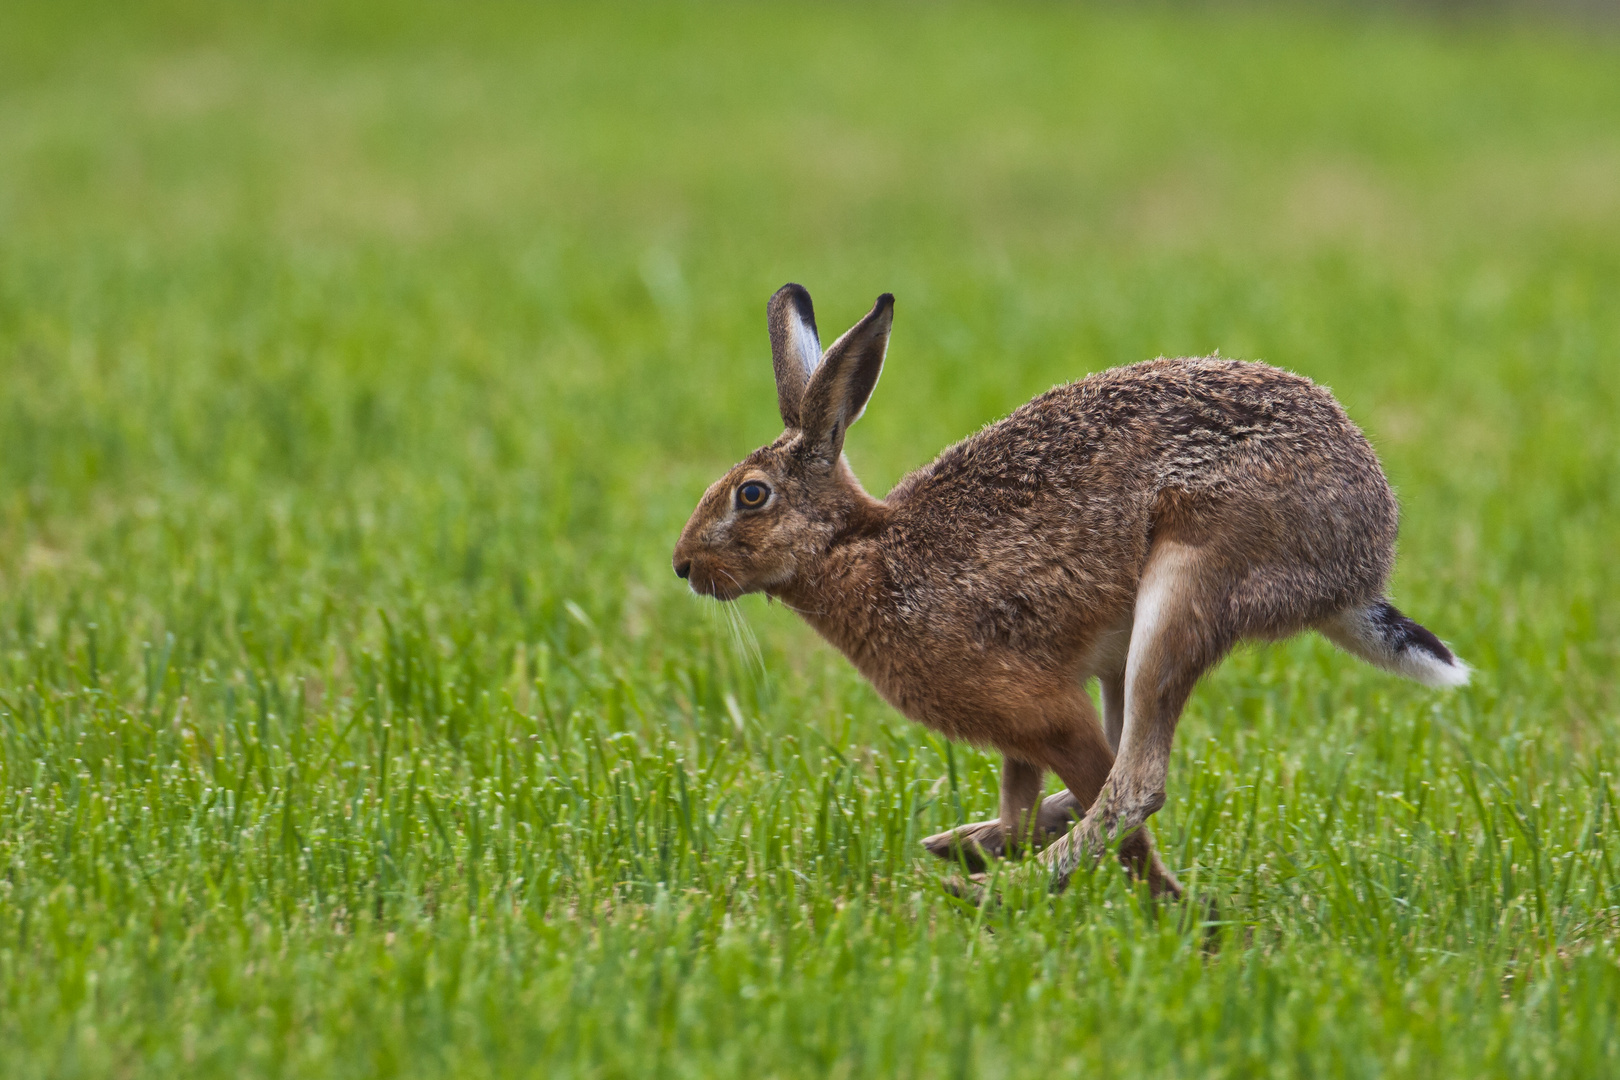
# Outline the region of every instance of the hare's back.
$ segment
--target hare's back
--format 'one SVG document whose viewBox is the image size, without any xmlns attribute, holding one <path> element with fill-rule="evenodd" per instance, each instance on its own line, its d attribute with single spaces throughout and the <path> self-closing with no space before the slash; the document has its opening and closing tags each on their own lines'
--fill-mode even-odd
<svg viewBox="0 0 1620 1080">
<path fill-rule="evenodd" d="M 1267 365 L 1212 358 L 1156 360 L 1104 371 L 1040 395 L 1004 419 L 945 451 L 935 462 L 902 481 L 888 499 L 903 523 L 908 550 L 894 552 L 900 576 L 935 578 L 941 565 L 951 567 L 952 580 L 976 593 L 1034 595 L 1053 589 L 1085 604 L 1129 603 L 1151 538 L 1173 529 L 1190 531 L 1190 539 L 1224 548 L 1235 563 L 1309 570 L 1335 598 L 1377 590 L 1389 571 L 1395 531 L 1395 503 L 1371 447 L 1329 392 L 1309 380 Z"/>
<path fill-rule="evenodd" d="M 1023 407 L 1067 427 L 1071 416 L 1095 447 L 1081 457 L 1126 455 L 1140 465 L 1139 476 L 1154 489 L 1206 490 L 1244 481 L 1258 469 L 1269 487 L 1287 486 L 1291 479 L 1323 481 L 1331 476 L 1354 487 L 1367 480 L 1380 490 L 1388 488 L 1371 447 L 1328 390 L 1303 377 L 1268 365 L 1215 358 L 1158 359 L 1102 372 L 1039 397 Z"/>
<path fill-rule="evenodd" d="M 1003 419 L 946 450 L 930 465 L 903 480 L 890 495 L 891 504 L 923 503 L 952 506 L 954 516 L 1000 516 L 1048 497 L 1081 498 L 1088 503 L 1103 494 L 1132 499 L 1151 498 L 1164 490 L 1229 492 L 1233 485 L 1285 488 L 1297 483 L 1331 481 L 1349 497 L 1388 491 L 1378 461 L 1363 436 L 1328 391 L 1305 378 L 1267 365 L 1215 358 L 1158 359 L 1108 370 L 1041 394 Z"/>
<path fill-rule="evenodd" d="M 1288 633 L 1344 607 L 1369 601 L 1382 594 L 1393 564 L 1398 507 L 1372 447 L 1328 390 L 1301 376 L 1262 364 L 1208 358 L 1155 361 L 1098 375 L 1095 400 L 1106 404 L 1088 411 L 1101 430 L 1128 432 L 1121 449 L 1143 463 L 1137 478 L 1151 502 L 1151 535 L 1193 542 L 1224 561 L 1246 633 Z"/>
</svg>

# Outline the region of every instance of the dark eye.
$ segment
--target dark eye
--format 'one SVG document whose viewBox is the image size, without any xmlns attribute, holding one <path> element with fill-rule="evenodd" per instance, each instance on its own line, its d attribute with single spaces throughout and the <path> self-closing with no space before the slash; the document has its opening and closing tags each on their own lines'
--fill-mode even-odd
<svg viewBox="0 0 1620 1080">
<path fill-rule="evenodd" d="M 755 481 L 750 481 L 741 485 L 737 491 L 737 502 L 739 507 L 745 509 L 755 509 L 764 505 L 770 496 L 770 490 L 765 484 Z"/>
</svg>

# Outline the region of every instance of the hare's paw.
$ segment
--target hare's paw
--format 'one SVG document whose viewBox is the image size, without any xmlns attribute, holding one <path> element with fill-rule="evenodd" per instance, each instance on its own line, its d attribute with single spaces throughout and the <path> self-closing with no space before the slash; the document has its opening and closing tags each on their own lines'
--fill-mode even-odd
<svg viewBox="0 0 1620 1080">
<path fill-rule="evenodd" d="M 1050 886 L 1053 892 L 1062 892 L 1075 871 L 1095 864 L 1104 846 L 1101 832 L 1093 818 L 1088 817 L 1063 836 L 1046 847 L 1039 857 L 1039 863 L 1050 874 Z"/>
<path fill-rule="evenodd" d="M 981 873 L 986 870 L 990 859 L 1003 857 L 1007 849 L 1005 830 L 998 819 L 963 826 L 925 838 L 921 843 L 929 852 L 943 859 L 964 863 L 971 873 Z"/>
<path fill-rule="evenodd" d="M 1047 847 L 1040 856 L 1039 863 L 1049 875 L 1050 888 L 1054 892 L 1064 891 L 1073 873 L 1095 867 L 1112 845 L 1107 830 L 1094 818 L 1088 817 L 1067 834 Z M 1154 898 L 1180 899 L 1183 894 L 1182 886 L 1172 871 L 1165 866 L 1155 847 L 1149 830 L 1144 826 L 1133 829 L 1118 840 L 1115 855 L 1132 878 L 1145 879 Z"/>
</svg>

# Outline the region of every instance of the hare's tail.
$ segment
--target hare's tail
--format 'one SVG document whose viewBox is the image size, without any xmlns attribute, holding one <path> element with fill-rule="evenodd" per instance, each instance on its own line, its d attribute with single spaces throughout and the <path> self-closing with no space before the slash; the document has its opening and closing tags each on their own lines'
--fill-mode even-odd
<svg viewBox="0 0 1620 1080">
<path fill-rule="evenodd" d="M 1432 687 L 1453 687 L 1468 684 L 1471 669 L 1429 630 L 1402 613 L 1385 599 L 1341 612 L 1318 626 L 1322 633 L 1341 648 L 1377 666 Z"/>
</svg>

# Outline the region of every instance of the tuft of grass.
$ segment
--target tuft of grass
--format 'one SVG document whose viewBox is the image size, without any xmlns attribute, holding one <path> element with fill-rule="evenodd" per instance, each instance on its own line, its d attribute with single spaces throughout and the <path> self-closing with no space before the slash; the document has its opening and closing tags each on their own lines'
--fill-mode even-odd
<svg viewBox="0 0 1620 1080">
<path fill-rule="evenodd" d="M 0 16 L 0 1063 L 6 1076 L 1255 1076 L 1603 1076 L 1620 1056 L 1616 808 L 1620 356 L 1620 41 L 1601 32 L 1302 12 L 960 4 L 943 7 L 337 5 L 251 9 L 173 2 L 137 6 L 9 5 Z M 887 372 L 849 453 L 874 491 L 1050 384 L 1148 356 L 1212 352 L 1272 361 L 1330 384 L 1377 444 L 1406 509 L 1396 598 L 1478 668 L 1473 688 L 1439 696 L 1364 668 L 1316 639 L 1239 652 L 1197 691 L 1182 724 L 1157 839 L 1195 899 L 1155 908 L 1110 865 L 1054 899 L 1018 893 L 981 908 L 947 896 L 918 838 L 994 811 L 997 761 L 903 721 L 788 613 L 752 597 L 723 613 L 687 594 L 666 561 L 679 526 L 712 476 L 776 431 L 762 303 L 789 278 L 810 286 L 832 331 L 891 289 L 901 305 Z"/>
</svg>

